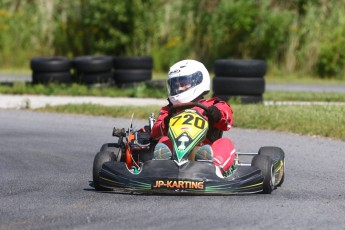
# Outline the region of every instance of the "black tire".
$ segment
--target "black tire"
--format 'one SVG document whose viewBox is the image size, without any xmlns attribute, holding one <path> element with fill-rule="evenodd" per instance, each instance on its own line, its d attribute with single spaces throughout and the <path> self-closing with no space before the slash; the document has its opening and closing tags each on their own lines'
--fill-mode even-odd
<svg viewBox="0 0 345 230">
<path fill-rule="evenodd" d="M 87 84 L 106 83 L 112 83 L 113 81 L 113 72 L 109 71 L 107 72 L 77 72 L 76 75 L 76 81 L 82 83 Z"/>
<path fill-rule="evenodd" d="M 105 143 L 105 145 L 104 143 L 100 149 L 100 151 L 106 151 L 114 153 L 115 157 L 117 161 L 120 160 L 122 162 L 126 161 L 125 160 L 125 155 L 121 150 L 119 144 L 115 143 Z M 120 156 L 117 155 L 119 154 Z"/>
<path fill-rule="evenodd" d="M 101 169 L 103 164 L 107 162 L 114 161 L 116 160 L 115 157 L 114 153 L 106 151 L 101 151 L 97 153 L 94 159 L 93 166 L 93 184 L 95 189 L 99 191 L 107 191 L 112 190 L 101 186 L 100 183 L 100 178 L 99 173 Z"/>
<path fill-rule="evenodd" d="M 152 69 L 153 67 L 153 60 L 151 56 L 121 56 L 119 57 L 114 57 L 113 62 L 113 67 L 116 69 Z"/>
<path fill-rule="evenodd" d="M 279 182 L 276 186 L 276 187 L 280 187 L 283 183 L 285 179 L 285 159 L 283 165 L 284 163 L 284 170 L 281 178 Z"/>
<path fill-rule="evenodd" d="M 71 60 L 65 57 L 55 56 L 51 57 L 38 57 L 32 58 L 30 62 L 30 66 L 33 72 L 41 72 L 39 73 L 48 72 L 69 72 L 71 68 Z"/>
<path fill-rule="evenodd" d="M 56 83 L 60 83 L 69 84 L 71 81 L 71 76 L 70 72 L 33 72 L 32 77 L 32 82 L 33 84 L 37 84 L 41 83 L 43 84 Z"/>
<path fill-rule="evenodd" d="M 272 159 L 268 156 L 262 155 L 255 155 L 257 156 L 253 157 L 251 165 L 260 169 L 262 174 L 264 178 L 263 183 L 263 189 L 262 193 L 267 194 L 271 194 L 274 189 L 275 180 L 274 173 L 273 163 Z"/>
<path fill-rule="evenodd" d="M 108 56 L 81 56 L 73 59 L 72 64 L 73 62 L 73 67 L 79 72 L 89 73 L 96 72 L 109 72 L 113 67 L 113 61 L 112 57 Z"/>
<path fill-rule="evenodd" d="M 214 69 L 215 75 L 216 77 L 220 76 L 225 77 L 242 77 L 247 78 L 245 77 L 254 78 L 261 78 L 265 75 L 267 68 L 266 62 L 263 60 L 245 60 L 239 59 L 241 60 L 219 59 L 221 60 L 216 60 L 214 64 Z"/>
<path fill-rule="evenodd" d="M 140 82 L 147 81 L 151 80 L 152 76 L 152 70 L 138 69 L 136 70 L 115 70 L 114 75 L 114 79 L 117 84 L 122 84 Z"/>
<path fill-rule="evenodd" d="M 260 95 L 264 93 L 265 89 L 265 82 L 264 78 L 235 78 L 219 77 L 213 79 L 213 91 L 215 95 Z"/>
<path fill-rule="evenodd" d="M 279 173 L 276 174 L 276 185 L 274 186 L 278 187 L 282 185 L 284 181 L 285 177 L 285 154 L 283 150 L 279 147 L 271 146 L 264 146 L 259 149 L 258 154 L 261 155 L 269 156 L 273 161 L 274 167 L 279 167 L 281 166 L 280 163 L 282 163 L 282 166 Z"/>
<path fill-rule="evenodd" d="M 100 149 L 100 151 L 102 151 L 115 152 L 118 148 L 118 144 L 114 143 L 106 143 L 102 145 Z"/>
<path fill-rule="evenodd" d="M 223 100 L 227 101 L 232 100 L 236 102 L 238 101 L 239 102 L 243 104 L 249 104 L 258 103 L 262 103 L 263 101 L 263 96 L 261 95 L 222 95 L 214 94 L 214 97 L 217 97 Z"/>
</svg>

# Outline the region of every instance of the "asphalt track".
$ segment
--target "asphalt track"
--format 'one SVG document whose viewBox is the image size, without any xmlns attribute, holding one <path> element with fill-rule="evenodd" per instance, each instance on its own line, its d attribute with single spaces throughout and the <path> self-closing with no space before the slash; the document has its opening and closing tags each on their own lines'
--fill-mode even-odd
<svg viewBox="0 0 345 230">
<path fill-rule="evenodd" d="M 88 185 L 92 178 L 92 162 L 95 154 L 103 143 L 112 141 L 111 132 L 113 126 L 126 127 L 130 120 L 87 116 L 43 113 L 21 110 L 0 110 L 0 229 L 174 229 L 345 229 L 345 186 L 344 171 L 345 159 L 344 154 L 345 142 L 316 137 L 310 137 L 267 131 L 233 129 L 224 135 L 232 139 L 238 149 L 243 152 L 256 152 L 260 146 L 271 145 L 282 147 L 286 154 L 286 179 L 282 187 L 276 190 L 270 195 L 257 194 L 230 196 L 167 196 L 102 193 L 96 192 Z M 135 127 L 140 127 L 147 122 L 142 120 L 133 122 Z"/>
</svg>

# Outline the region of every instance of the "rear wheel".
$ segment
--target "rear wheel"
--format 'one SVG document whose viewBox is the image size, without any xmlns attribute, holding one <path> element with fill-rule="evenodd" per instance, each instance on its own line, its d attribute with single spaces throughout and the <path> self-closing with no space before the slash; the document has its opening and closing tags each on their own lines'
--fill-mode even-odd
<svg viewBox="0 0 345 230">
<path fill-rule="evenodd" d="M 115 152 L 118 146 L 117 144 L 113 143 L 105 143 L 105 145 L 104 143 L 100 149 L 100 151 L 104 151 Z"/>
<path fill-rule="evenodd" d="M 115 143 L 104 143 L 100 149 L 100 151 L 106 151 L 114 153 L 116 161 L 119 161 L 124 162 L 125 160 L 125 154 L 122 154 L 122 152 L 119 144 Z"/>
<path fill-rule="evenodd" d="M 262 155 L 256 155 L 252 160 L 252 161 L 251 165 L 260 169 L 262 174 L 264 178 L 263 183 L 263 189 L 262 193 L 267 194 L 271 194 L 274 189 L 275 180 L 274 173 L 273 163 L 272 159 L 268 156 Z"/>
<path fill-rule="evenodd" d="M 285 176 L 285 154 L 283 150 L 281 148 L 273 146 L 264 146 L 259 149 L 258 154 L 261 155 L 269 156 L 273 161 L 274 168 L 275 182 L 276 182 L 275 186 L 280 186 L 283 184 Z"/>
<path fill-rule="evenodd" d="M 107 162 L 113 161 L 117 161 L 113 152 L 105 151 L 101 151 L 97 153 L 94 159 L 93 166 L 93 178 L 94 188 L 99 191 L 109 191 L 110 189 L 103 187 L 100 184 L 100 178 L 99 174 L 103 164 Z"/>
</svg>

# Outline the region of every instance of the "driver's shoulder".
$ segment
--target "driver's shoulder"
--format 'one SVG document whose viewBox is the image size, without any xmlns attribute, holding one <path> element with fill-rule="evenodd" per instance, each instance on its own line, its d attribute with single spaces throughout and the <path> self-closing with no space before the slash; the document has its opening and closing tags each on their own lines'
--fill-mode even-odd
<svg viewBox="0 0 345 230">
<path fill-rule="evenodd" d="M 213 97 L 209 99 L 203 99 L 199 102 L 205 105 L 210 106 L 220 102 L 223 102 L 223 100 L 217 97 Z"/>
</svg>

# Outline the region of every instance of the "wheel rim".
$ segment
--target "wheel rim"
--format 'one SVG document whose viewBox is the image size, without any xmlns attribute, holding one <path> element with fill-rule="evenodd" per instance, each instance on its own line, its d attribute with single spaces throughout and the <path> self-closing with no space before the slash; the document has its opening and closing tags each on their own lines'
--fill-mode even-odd
<svg viewBox="0 0 345 230">
<path fill-rule="evenodd" d="M 272 164 L 271 169 L 271 186 L 273 187 L 275 183 L 274 169 Z"/>
<path fill-rule="evenodd" d="M 282 172 L 282 177 L 285 173 L 285 158 L 283 161 L 283 165 L 281 170 Z"/>
</svg>

